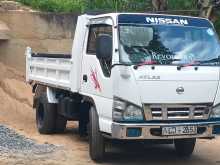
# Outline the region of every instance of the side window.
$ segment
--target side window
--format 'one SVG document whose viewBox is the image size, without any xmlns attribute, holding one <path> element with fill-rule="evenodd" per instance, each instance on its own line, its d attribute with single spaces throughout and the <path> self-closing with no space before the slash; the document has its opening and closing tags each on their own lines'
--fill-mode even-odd
<svg viewBox="0 0 220 165">
<path fill-rule="evenodd" d="M 90 27 L 88 40 L 87 49 L 87 54 L 91 54 L 95 55 L 96 53 L 96 47 L 95 42 L 96 44 L 96 38 L 101 34 L 107 34 L 111 36 L 112 36 L 112 26 L 103 24 L 101 25 L 91 25 Z"/>
<path fill-rule="evenodd" d="M 101 24 L 102 25 L 98 24 L 100 25 L 91 25 L 89 31 L 88 41 L 87 46 L 87 55 L 96 55 L 96 39 L 99 35 L 103 34 L 107 34 L 111 36 L 112 36 L 112 27 L 111 25 Z M 111 71 L 111 61 L 112 61 L 111 59 L 107 61 L 105 60 L 99 60 L 103 73 L 106 77 L 110 77 Z"/>
</svg>

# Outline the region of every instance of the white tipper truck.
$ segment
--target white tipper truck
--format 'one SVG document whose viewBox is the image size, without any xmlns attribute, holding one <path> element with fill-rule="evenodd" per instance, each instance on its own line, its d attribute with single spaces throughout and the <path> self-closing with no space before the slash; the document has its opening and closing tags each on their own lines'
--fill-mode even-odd
<svg viewBox="0 0 220 165">
<path fill-rule="evenodd" d="M 197 137 L 211 139 L 220 133 L 220 45 L 218 37 L 211 22 L 203 18 L 162 14 L 130 13 L 108 13 L 110 14 L 89 15 L 85 14 L 78 17 L 71 55 L 57 54 L 34 53 L 29 46 L 26 50 L 26 81 L 32 84 L 35 95 L 33 107 L 36 108 L 36 120 L 38 131 L 43 134 L 48 134 L 65 131 L 67 120 L 79 121 L 79 135 L 89 135 L 90 156 L 94 160 L 102 160 L 104 156 L 106 139 L 128 140 L 141 140 L 145 141 L 152 140 L 173 143 L 177 152 L 181 156 L 190 156 L 193 152 Z"/>
</svg>

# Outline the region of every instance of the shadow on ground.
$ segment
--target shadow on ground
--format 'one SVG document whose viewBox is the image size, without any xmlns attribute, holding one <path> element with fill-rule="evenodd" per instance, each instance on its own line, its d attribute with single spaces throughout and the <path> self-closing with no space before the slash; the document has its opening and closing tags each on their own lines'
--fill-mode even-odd
<svg viewBox="0 0 220 165">
<path fill-rule="evenodd" d="M 203 165 L 218 164 L 220 165 L 220 161 L 215 162 L 214 160 L 208 159 L 204 155 L 204 154 L 201 155 L 199 149 L 198 151 L 199 145 L 198 143 L 196 147 L 195 151 L 191 158 L 182 158 L 177 155 L 173 144 L 151 144 L 143 142 L 126 142 L 112 141 L 114 142 L 109 141 L 107 144 L 107 151 L 104 162 L 100 162 L 100 164 L 119 165 L 147 165 L 145 164 L 154 165 L 167 165 L 177 165 L 175 164 L 182 165 L 186 165 L 184 164 L 191 165 Z M 85 144 L 88 145 L 88 138 L 78 139 L 79 135 L 78 136 L 78 131 L 76 128 L 68 129 L 66 132 L 67 134 L 71 134 L 83 143 L 87 143 Z"/>
</svg>

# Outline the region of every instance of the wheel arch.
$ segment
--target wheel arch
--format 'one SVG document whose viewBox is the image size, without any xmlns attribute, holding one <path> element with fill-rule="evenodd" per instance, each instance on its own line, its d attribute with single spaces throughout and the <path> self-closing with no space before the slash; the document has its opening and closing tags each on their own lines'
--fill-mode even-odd
<svg viewBox="0 0 220 165">
<path fill-rule="evenodd" d="M 96 106 L 95 102 L 93 98 L 89 96 L 83 96 L 82 100 L 82 104 L 83 107 L 86 107 L 86 112 L 87 110 L 86 116 L 87 114 L 86 118 L 89 119 L 89 112 L 92 106 L 95 107 L 96 112 L 97 112 L 96 107 Z M 85 106 L 83 106 L 83 105 L 87 105 Z"/>
<path fill-rule="evenodd" d="M 101 96 L 95 95 L 87 95 L 87 97 L 83 97 L 86 99 L 83 99 L 87 101 L 92 104 L 89 104 L 94 106 L 96 111 L 98 115 L 99 121 L 100 131 L 108 133 L 111 133 L 112 131 L 112 127 L 111 129 L 112 123 L 112 111 L 113 99 L 111 98 L 106 98 Z"/>
</svg>

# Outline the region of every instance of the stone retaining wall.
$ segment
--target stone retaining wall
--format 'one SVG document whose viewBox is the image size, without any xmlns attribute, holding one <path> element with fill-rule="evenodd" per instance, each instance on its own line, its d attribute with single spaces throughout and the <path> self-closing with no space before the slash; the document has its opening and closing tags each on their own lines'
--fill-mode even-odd
<svg viewBox="0 0 220 165">
<path fill-rule="evenodd" d="M 25 69 L 25 55 L 24 57 L 25 48 L 28 46 L 32 47 L 34 51 L 39 52 L 62 53 L 71 53 L 71 50 L 77 18 L 78 14 L 65 14 L 43 13 L 39 12 L 17 11 L 8 11 L 6 12 L 0 12 L 0 20 L 6 23 L 10 30 L 10 39 L 6 40 L 0 41 L 0 61 L 10 66 L 12 66 L 22 71 L 26 70 Z"/>
</svg>

